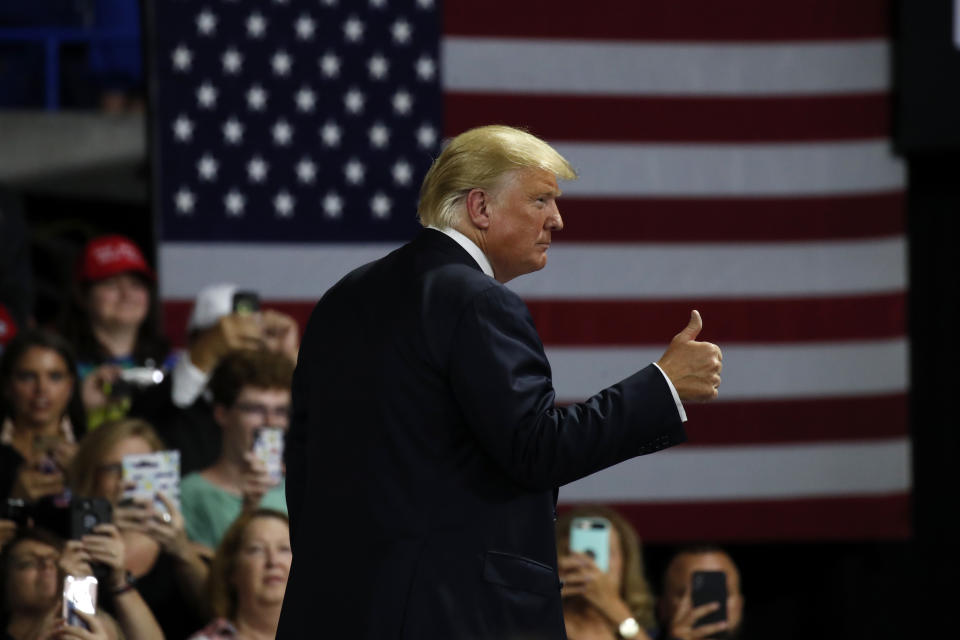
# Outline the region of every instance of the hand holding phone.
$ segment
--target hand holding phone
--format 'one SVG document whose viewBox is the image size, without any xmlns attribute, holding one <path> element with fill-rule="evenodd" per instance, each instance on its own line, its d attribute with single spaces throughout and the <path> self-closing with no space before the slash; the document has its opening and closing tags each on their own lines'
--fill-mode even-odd
<svg viewBox="0 0 960 640">
<path fill-rule="evenodd" d="M 274 485 L 279 484 L 283 478 L 284 430 L 279 428 L 262 427 L 255 430 L 251 449 L 257 459 L 263 463 L 270 480 Z"/>
<path fill-rule="evenodd" d="M 717 608 L 698 618 L 693 624 L 694 628 L 727 621 L 728 616 L 727 607 L 727 577 L 724 571 L 694 571 L 691 577 L 691 597 L 693 608 L 713 603 L 717 603 Z M 712 633 L 706 638 L 726 638 L 728 633 L 724 630 Z"/>
<path fill-rule="evenodd" d="M 605 573 L 609 570 L 610 532 L 611 525 L 608 519 L 600 517 L 579 517 L 572 520 L 570 532 L 570 551 L 578 553 L 583 553 L 591 557 L 598 568 Z"/>
<path fill-rule="evenodd" d="M 97 580 L 94 576 L 80 577 L 69 575 L 64 578 L 62 605 L 62 616 L 67 625 L 80 627 L 90 630 L 90 626 L 76 613 L 79 611 L 92 616 L 96 613 L 97 591 Z"/>
</svg>

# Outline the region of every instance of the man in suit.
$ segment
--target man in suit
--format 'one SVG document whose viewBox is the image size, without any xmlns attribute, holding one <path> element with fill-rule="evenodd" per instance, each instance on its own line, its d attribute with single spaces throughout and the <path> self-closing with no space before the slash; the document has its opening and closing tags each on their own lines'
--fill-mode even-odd
<svg viewBox="0 0 960 640">
<path fill-rule="evenodd" d="M 324 295 L 307 323 L 293 384 L 293 409 L 287 449 L 287 502 L 290 515 L 293 561 L 277 638 L 539 639 L 564 637 L 554 531 L 557 487 L 627 459 L 684 441 L 682 400 L 712 400 L 720 383 L 720 351 L 716 346 L 694 340 L 701 324 L 697 311 L 659 360 L 580 404 L 558 409 L 544 350 L 524 302 L 502 283 L 545 266 L 552 232 L 562 229 L 557 180 L 577 177 L 567 161 L 541 139 L 510 127 L 494 126 L 470 130 L 452 140 L 432 165 L 421 188 L 419 215 L 425 229 L 409 244 L 347 275 Z M 625 619 L 622 631 L 630 637 L 632 626 Z"/>
</svg>

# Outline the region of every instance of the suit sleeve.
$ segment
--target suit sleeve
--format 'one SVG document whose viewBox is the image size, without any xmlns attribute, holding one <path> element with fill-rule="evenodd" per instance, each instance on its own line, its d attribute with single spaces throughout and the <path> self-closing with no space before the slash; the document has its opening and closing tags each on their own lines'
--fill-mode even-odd
<svg viewBox="0 0 960 640">
<path fill-rule="evenodd" d="M 673 397 L 662 374 L 652 364 L 581 403 L 558 409 L 552 383 L 550 366 L 524 301 L 504 287 L 492 287 L 472 298 L 458 321 L 451 349 L 449 367 L 452 389 L 468 424 L 484 448 L 514 481 L 533 490 L 544 490 L 563 485 L 635 456 L 649 453 L 683 442 L 686 436 Z"/>
</svg>

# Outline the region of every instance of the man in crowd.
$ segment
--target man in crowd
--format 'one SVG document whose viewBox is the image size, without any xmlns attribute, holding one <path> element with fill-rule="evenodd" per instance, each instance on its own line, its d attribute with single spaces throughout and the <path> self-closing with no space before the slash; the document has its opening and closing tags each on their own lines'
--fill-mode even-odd
<svg viewBox="0 0 960 640">
<path fill-rule="evenodd" d="M 421 188 L 419 215 L 425 229 L 411 243 L 349 274 L 327 292 L 315 309 L 303 337 L 293 388 L 293 410 L 287 461 L 288 497 L 294 558 L 277 638 L 314 638 L 318 620 L 327 636 L 365 638 L 562 638 L 564 634 L 554 532 L 556 488 L 618 462 L 684 441 L 682 401 L 713 399 L 720 383 L 720 352 L 717 346 L 695 340 L 702 324 L 696 311 L 659 360 L 582 403 L 558 409 L 548 362 L 526 305 L 502 283 L 545 266 L 552 233 L 561 229 L 558 180 L 576 177 L 568 162 L 541 139 L 508 126 L 474 128 L 452 140 L 432 165 Z"/>
<path fill-rule="evenodd" d="M 729 554 L 721 548 L 713 546 L 701 546 L 684 549 L 675 554 L 668 564 L 663 579 L 662 597 L 658 604 L 658 616 L 664 640 L 698 640 L 720 634 L 732 640 L 740 636 L 744 599 L 741 592 L 739 571 Z M 709 603 L 694 607 L 691 596 L 693 573 L 703 571 L 721 571 L 726 575 L 727 609 L 727 621 L 704 623 L 699 621 L 719 608 L 719 603 Z"/>
<path fill-rule="evenodd" d="M 237 350 L 225 355 L 214 370 L 209 383 L 213 399 L 213 415 L 223 434 L 219 457 L 212 466 L 184 477 L 181 484 L 181 502 L 187 533 L 191 540 L 215 548 L 230 525 L 243 510 L 262 507 L 286 511 L 283 482 L 271 482 L 266 468 L 252 451 L 255 435 L 260 428 L 287 430 L 290 399 L 290 384 L 294 364 L 283 355 L 263 350 Z"/>
</svg>

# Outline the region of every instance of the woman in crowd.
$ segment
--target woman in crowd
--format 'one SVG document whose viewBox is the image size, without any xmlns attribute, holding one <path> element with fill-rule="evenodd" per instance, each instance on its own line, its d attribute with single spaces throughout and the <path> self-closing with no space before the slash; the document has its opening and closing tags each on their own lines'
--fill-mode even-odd
<svg viewBox="0 0 960 640">
<path fill-rule="evenodd" d="M 571 640 L 612 640 L 620 638 L 620 625 L 631 618 L 637 622 L 636 633 L 630 637 L 640 640 L 648 640 L 655 631 L 654 599 L 650 587 L 643 574 L 644 569 L 639 539 L 634 529 L 621 515 L 609 508 L 594 505 L 575 508 L 565 513 L 558 519 L 557 528 L 560 579 L 564 582 L 561 592 L 567 636 Z M 588 555 L 570 552 L 570 530 L 573 520 L 579 517 L 602 517 L 611 523 L 609 542 L 609 571 L 602 572 Z M 626 629 L 634 626 L 627 622 Z"/>
<path fill-rule="evenodd" d="M 118 398 L 116 384 L 121 370 L 139 367 L 169 370 L 174 362 L 168 345 L 159 328 L 154 274 L 137 245 L 124 236 L 113 235 L 94 238 L 85 246 L 78 269 L 78 289 L 73 305 L 62 321 L 62 333 L 76 346 L 78 357 L 78 372 L 83 383 L 83 400 L 90 412 L 91 426 L 124 416 L 129 407 L 129 398 Z"/>
<path fill-rule="evenodd" d="M 86 431 L 85 416 L 77 388 L 75 359 L 68 343 L 56 335 L 37 330 L 19 332 L 4 351 L 0 366 L 0 498 L 14 497 L 29 500 L 60 493 L 64 487 L 64 473 L 76 449 L 76 444 Z"/>
<path fill-rule="evenodd" d="M 289 520 L 283 512 L 267 509 L 258 509 L 241 515 L 230 527 L 219 545 L 211 568 L 209 585 L 210 603 L 216 619 L 203 630 L 192 636 L 190 640 L 213 640 L 227 638 L 247 640 L 271 640 L 275 637 L 292 557 L 289 539 Z"/>
<path fill-rule="evenodd" d="M 91 432 L 81 443 L 70 472 L 71 485 L 75 495 L 87 497 L 102 497 L 112 502 L 114 520 L 125 545 L 125 569 L 130 572 L 134 584 L 160 623 L 167 638 L 184 638 L 202 622 L 204 588 L 208 571 L 195 545 L 187 540 L 182 516 L 170 496 L 157 495 L 165 506 L 163 511 L 156 509 L 152 501 L 123 501 L 122 461 L 125 455 L 152 453 L 165 449 L 162 442 L 148 423 L 137 419 L 127 419 L 106 424 Z"/>
<path fill-rule="evenodd" d="M 24 529 L 0 553 L 0 636 L 7 640 L 46 640 L 74 638 L 84 640 L 116 640 L 119 636 L 114 622 L 110 617 L 99 613 L 94 616 L 81 615 L 91 629 L 82 633 L 75 628 L 68 628 L 60 618 L 63 569 L 61 565 L 61 542 L 54 536 L 41 530 Z"/>
</svg>

